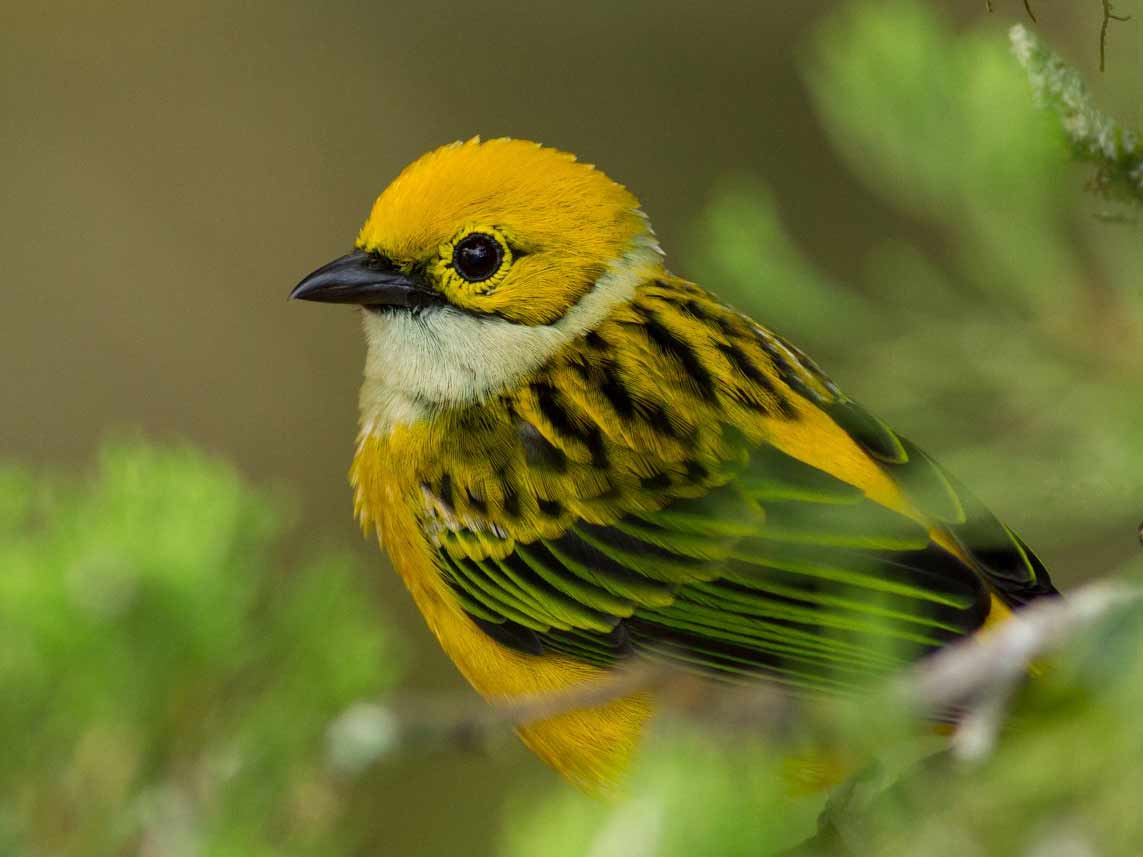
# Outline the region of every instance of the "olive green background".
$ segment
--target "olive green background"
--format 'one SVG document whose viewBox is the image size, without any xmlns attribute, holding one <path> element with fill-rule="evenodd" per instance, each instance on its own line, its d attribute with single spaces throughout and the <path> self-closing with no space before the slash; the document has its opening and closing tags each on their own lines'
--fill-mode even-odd
<svg viewBox="0 0 1143 857">
<path fill-rule="evenodd" d="M 232 461 L 252 480 L 296 499 L 301 536 L 321 545 L 354 545 L 366 567 L 376 569 L 376 596 L 407 646 L 409 691 L 461 696 L 467 692 L 420 622 L 388 565 L 357 533 L 345 477 L 352 450 L 362 347 L 354 311 L 286 303 L 287 291 L 306 272 L 348 249 L 374 197 L 405 163 L 431 147 L 470 135 L 528 137 L 575 152 L 634 189 L 652 218 L 675 271 L 688 274 L 689 229 L 718 177 L 750 172 L 775 189 L 784 220 L 801 247 L 837 280 L 845 282 L 863 248 L 888 232 L 935 244 L 939 239 L 871 197 L 842 166 L 816 122 L 798 72 L 805 36 L 835 2 L 802 2 L 456 3 L 223 3 L 60 3 L 6 8 L 0 30 L 3 100 L 0 128 L 0 262 L 4 274 L 0 305 L 0 453 L 9 458 L 81 469 L 108 433 L 139 429 L 150 437 L 187 439 Z M 391 787 L 376 813 L 399 854 L 484 854 L 507 788 L 553 778 L 520 750 L 493 757 L 443 751 L 376 771 Z M 1108 74 L 1097 75 L 1099 3 L 1037 3 L 1041 29 L 1091 80 L 1099 101 L 1127 122 L 1140 120 L 1138 39 L 1113 32 Z M 966 28 L 985 16 L 984 2 L 942 0 L 949 17 Z M 997 11 L 984 22 L 999 36 L 1023 13 L 1017 0 L 996 0 Z"/>
</svg>

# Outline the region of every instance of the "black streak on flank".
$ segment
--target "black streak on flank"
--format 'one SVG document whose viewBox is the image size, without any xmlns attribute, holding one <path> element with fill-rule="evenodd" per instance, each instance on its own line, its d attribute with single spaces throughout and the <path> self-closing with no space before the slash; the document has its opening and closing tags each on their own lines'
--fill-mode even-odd
<svg viewBox="0 0 1143 857">
<path fill-rule="evenodd" d="M 699 302 L 693 299 L 672 296 L 661 298 L 667 303 L 699 322 L 708 323 L 712 322 L 716 320 L 703 308 Z"/>
<path fill-rule="evenodd" d="M 601 431 L 593 425 L 588 431 L 585 439 L 592 458 L 592 466 L 598 469 L 606 469 L 609 463 L 605 445 Z"/>
<path fill-rule="evenodd" d="M 562 404 L 558 391 L 549 384 L 533 384 L 532 389 L 535 395 L 541 413 L 551 426 L 554 431 L 562 437 L 576 439 L 584 444 L 591 455 L 593 467 L 604 469 L 608 466 L 606 450 L 601 432 L 596 426 L 582 426 L 572 416 Z"/>
<path fill-rule="evenodd" d="M 717 325 L 724 334 L 728 334 L 727 327 L 723 319 L 713 316 L 696 301 L 689 300 L 679 305 L 680 310 L 689 315 L 696 320 L 708 325 L 712 324 Z"/>
<path fill-rule="evenodd" d="M 769 390 L 773 389 L 769 379 L 765 375 L 738 346 L 731 344 L 718 344 L 718 348 L 735 368 L 753 382 Z"/>
<path fill-rule="evenodd" d="M 582 380 L 586 382 L 590 381 L 591 375 L 591 369 L 589 365 L 579 360 L 572 360 L 569 364 L 571 368 Z"/>
<path fill-rule="evenodd" d="M 692 460 L 685 461 L 686 475 L 691 482 L 700 483 L 707 479 L 709 475 L 709 471 L 699 462 Z"/>
<path fill-rule="evenodd" d="M 609 343 L 597 332 L 593 330 L 589 332 L 585 335 L 585 343 L 594 350 L 604 352 L 610 349 Z"/>
<path fill-rule="evenodd" d="M 608 400 L 618 416 L 625 419 L 632 417 L 634 410 L 634 403 L 631 396 L 614 367 L 608 365 L 603 368 L 603 382 L 600 389 Z"/>
<path fill-rule="evenodd" d="M 635 306 L 644 319 L 643 328 L 649 338 L 660 350 L 674 358 L 681 366 L 694 383 L 701 397 L 709 401 L 716 401 L 716 395 L 712 379 L 709 372 L 702 364 L 695 351 L 689 343 L 680 338 L 661 322 L 653 311 L 641 306 Z"/>
<path fill-rule="evenodd" d="M 512 483 L 504 481 L 504 499 L 501 505 L 505 514 L 511 518 L 519 518 L 520 514 L 520 497 Z"/>
<path fill-rule="evenodd" d="M 736 326 L 731 319 L 717 312 L 712 312 L 706 308 L 698 301 L 692 298 L 683 299 L 675 297 L 664 297 L 660 299 L 673 306 L 680 312 L 689 316 L 695 320 L 708 326 L 715 326 L 728 339 L 742 335 L 742 331 Z"/>
<path fill-rule="evenodd" d="M 717 346 L 734 368 L 755 384 L 760 387 L 774 400 L 783 417 L 791 419 L 796 415 L 796 411 L 787 399 L 778 391 L 769 377 L 762 371 L 758 367 L 741 348 L 731 343 Z"/>
<path fill-rule="evenodd" d="M 640 482 L 640 485 L 643 490 L 659 492 L 664 491 L 670 488 L 672 483 L 669 475 L 661 472 L 654 476 L 648 477 L 643 477 Z"/>
<path fill-rule="evenodd" d="M 552 427 L 557 434 L 566 437 L 577 438 L 579 434 L 577 427 L 566 410 L 560 402 L 558 393 L 550 384 L 542 383 L 532 384 L 532 390 L 536 398 L 540 412 Z"/>
<path fill-rule="evenodd" d="M 486 515 L 488 510 L 488 505 L 484 499 L 475 495 L 470 491 L 467 488 L 465 492 L 469 507 L 481 515 Z"/>
<path fill-rule="evenodd" d="M 502 510 L 504 514 L 512 518 L 518 518 L 520 514 L 519 496 L 515 488 L 511 483 L 504 481 L 502 486 L 503 490 Z"/>
<path fill-rule="evenodd" d="M 774 392 L 779 405 L 779 409 L 784 417 L 788 419 L 795 419 L 798 415 L 798 411 L 788 399 L 776 391 Z"/>
<path fill-rule="evenodd" d="M 517 426 L 517 433 L 523 447 L 526 462 L 529 466 L 560 473 L 567 472 L 567 459 L 563 451 L 548 442 L 534 425 L 521 419 Z"/>
<path fill-rule="evenodd" d="M 754 338 L 760 346 L 770 357 L 775 369 L 788 385 L 793 386 L 792 379 L 797 374 L 779 347 L 762 334 L 757 333 Z"/>
<path fill-rule="evenodd" d="M 828 377 L 817 363 L 810 357 L 784 338 L 778 337 L 783 346 L 792 353 L 803 369 L 813 376 L 831 395 L 840 396 L 840 391 L 834 382 Z"/>
<path fill-rule="evenodd" d="M 665 407 L 660 404 L 650 407 L 650 424 L 656 431 L 665 436 L 674 439 L 680 439 L 680 435 L 671 421 L 668 413 Z"/>
<path fill-rule="evenodd" d="M 815 402 L 822 402 L 822 397 L 808 386 L 780 348 L 769 341 L 763 335 L 756 335 L 756 341 L 771 359 L 774 368 L 783 382 L 802 397 Z M 788 416 L 794 416 L 793 410 L 787 402 L 782 412 Z"/>
<path fill-rule="evenodd" d="M 450 511 L 454 510 L 453 485 L 450 473 L 444 473 L 441 477 L 436 491 L 434 492 L 441 503 Z"/>
</svg>

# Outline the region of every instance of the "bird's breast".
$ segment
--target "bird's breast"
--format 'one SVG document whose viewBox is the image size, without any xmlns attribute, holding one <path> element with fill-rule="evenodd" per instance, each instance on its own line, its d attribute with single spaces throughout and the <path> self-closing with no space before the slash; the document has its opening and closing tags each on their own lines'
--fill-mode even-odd
<svg viewBox="0 0 1143 857">
<path fill-rule="evenodd" d="M 369 435 L 360 442 L 351 470 L 357 516 L 366 530 L 375 529 L 381 543 L 435 637 L 468 682 L 484 697 L 493 702 L 562 692 L 606 677 L 604 669 L 558 654 L 529 655 L 502 646 L 478 628 L 464 612 L 437 568 L 436 549 L 423 529 L 419 510 L 421 499 L 415 466 L 416 456 L 426 450 L 429 440 L 407 430 L 385 438 Z M 525 744 L 566 778 L 590 791 L 605 791 L 616 782 L 627 763 L 652 710 L 650 698 L 643 694 L 614 700 L 595 708 L 567 713 L 517 729 Z"/>
</svg>

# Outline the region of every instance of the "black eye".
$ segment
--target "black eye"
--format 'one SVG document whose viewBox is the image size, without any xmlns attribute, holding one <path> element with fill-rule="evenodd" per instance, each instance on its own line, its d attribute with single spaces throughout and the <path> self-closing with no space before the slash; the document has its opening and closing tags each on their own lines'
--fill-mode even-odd
<svg viewBox="0 0 1143 857">
<path fill-rule="evenodd" d="M 504 251 L 500 243 L 493 237 L 484 233 L 472 233 L 457 243 L 454 249 L 453 258 L 454 269 L 468 282 L 478 282 L 486 280 L 495 274 L 502 264 Z"/>
</svg>

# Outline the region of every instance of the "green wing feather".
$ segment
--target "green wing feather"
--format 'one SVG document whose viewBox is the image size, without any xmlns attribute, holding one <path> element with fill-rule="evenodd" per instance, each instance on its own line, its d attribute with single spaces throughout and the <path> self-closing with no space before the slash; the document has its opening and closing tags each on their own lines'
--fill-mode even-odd
<svg viewBox="0 0 1143 857">
<path fill-rule="evenodd" d="M 728 678 L 762 674 L 796 689 L 847 689 L 982 627 L 995 595 L 1013 607 L 1054 591 L 1046 571 L 1027 547 L 930 458 L 842 394 L 807 356 L 687 283 L 660 281 L 643 289 L 636 303 L 509 399 L 480 411 L 482 432 L 457 432 L 458 438 L 494 437 L 488 449 L 463 449 L 468 469 L 425 476 L 442 574 L 475 624 L 502 644 L 536 655 L 553 652 L 605 666 L 631 656 L 651 657 Z M 934 543 L 926 526 L 872 501 L 859 489 L 777 450 L 764 441 L 763 420 L 797 420 L 799 399 L 825 411 L 928 517 L 959 545 L 961 557 Z"/>
<path fill-rule="evenodd" d="M 476 623 L 498 641 L 529 653 L 557 652 L 604 666 L 637 653 L 729 677 L 762 674 L 792 687 L 831 690 L 856 684 L 862 676 L 884 672 L 980 627 L 989 612 L 989 590 L 974 569 L 931 542 L 925 528 L 874 503 L 851 486 L 768 447 L 760 447 L 740 477 L 698 498 L 677 500 L 659 510 L 626 515 L 609 526 L 577 522 L 558 538 L 517 545 L 500 560 L 443 555 L 443 573 Z"/>
<path fill-rule="evenodd" d="M 974 568 L 1009 606 L 1021 606 L 1038 597 L 1057 594 L 1044 565 L 1018 536 L 996 519 L 972 493 L 911 442 L 897 435 L 882 422 L 850 400 L 842 398 L 824 408 L 828 414 L 876 459 L 924 513 L 947 530 L 973 564 Z"/>
</svg>

